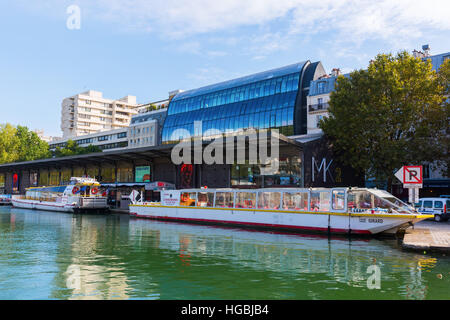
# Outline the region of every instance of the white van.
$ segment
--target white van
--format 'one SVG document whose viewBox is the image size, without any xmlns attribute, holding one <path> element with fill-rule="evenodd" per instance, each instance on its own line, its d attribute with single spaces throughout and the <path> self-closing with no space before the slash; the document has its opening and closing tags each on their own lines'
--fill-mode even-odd
<svg viewBox="0 0 450 320">
<path fill-rule="evenodd" d="M 448 220 L 450 216 L 450 199 L 440 197 L 442 198 L 423 198 L 419 199 L 419 202 L 415 204 L 416 209 L 421 213 L 430 214 L 434 214 L 434 220 L 439 222 Z"/>
</svg>

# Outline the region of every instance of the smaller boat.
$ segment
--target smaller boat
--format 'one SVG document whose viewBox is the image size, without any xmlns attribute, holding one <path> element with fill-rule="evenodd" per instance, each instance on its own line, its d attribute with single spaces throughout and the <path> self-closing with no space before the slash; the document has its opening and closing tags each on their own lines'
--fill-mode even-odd
<svg viewBox="0 0 450 320">
<path fill-rule="evenodd" d="M 107 198 L 101 195 L 100 190 L 100 184 L 94 178 L 76 177 L 71 177 L 69 185 L 64 186 L 44 187 L 33 187 L 26 189 L 26 195 L 13 195 L 11 201 L 13 206 L 20 208 L 77 213 L 84 212 L 99 212 L 108 210 Z"/>
<path fill-rule="evenodd" d="M 5 195 L 0 195 L 0 205 L 11 205 L 11 195 L 7 194 L 3 194 Z"/>
</svg>

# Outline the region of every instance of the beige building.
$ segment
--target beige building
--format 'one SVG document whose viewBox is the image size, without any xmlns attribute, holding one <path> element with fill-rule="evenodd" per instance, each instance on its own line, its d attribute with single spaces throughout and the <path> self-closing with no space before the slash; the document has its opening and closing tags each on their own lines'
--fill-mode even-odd
<svg viewBox="0 0 450 320">
<path fill-rule="evenodd" d="M 331 92 L 334 91 L 334 87 L 336 79 L 340 74 L 340 70 L 335 67 L 330 75 L 327 75 L 311 82 L 310 85 L 309 95 L 307 97 L 307 104 L 308 108 L 307 119 L 307 135 L 311 135 L 322 134 L 322 129 L 319 128 L 319 123 L 324 117 L 328 117 L 328 111 L 330 96 Z"/>
<path fill-rule="evenodd" d="M 129 96 L 116 100 L 103 98 L 102 92 L 90 90 L 64 99 L 62 105 L 61 130 L 63 131 L 63 138 L 75 137 L 82 135 L 86 135 L 109 130 L 125 128 L 129 126 L 132 116 L 137 114 L 139 105 L 136 102 L 136 96 Z"/>
</svg>

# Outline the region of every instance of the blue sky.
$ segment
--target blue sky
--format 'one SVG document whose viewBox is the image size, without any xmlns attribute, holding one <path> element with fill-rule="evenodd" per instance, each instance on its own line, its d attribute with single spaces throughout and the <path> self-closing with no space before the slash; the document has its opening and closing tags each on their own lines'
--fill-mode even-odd
<svg viewBox="0 0 450 320">
<path fill-rule="evenodd" d="M 208 0 L 72 0 L 11 1 L 0 0 L 0 31 L 2 43 L 0 53 L 0 91 L 2 98 L 0 106 L 0 123 L 8 122 L 25 125 L 32 129 L 43 129 L 47 135 L 60 136 L 61 102 L 63 98 L 89 89 L 102 91 L 105 97 L 116 99 L 129 94 L 137 96 L 139 104 L 166 98 L 168 91 L 176 89 L 189 89 L 305 60 L 322 61 L 327 71 L 339 66 L 344 72 L 366 67 L 369 60 L 378 53 L 420 49 L 422 44 L 429 44 L 434 54 L 450 51 L 450 1 L 383 0 L 379 1 L 331 0 L 223 0 L 219 2 Z M 71 30 L 66 26 L 70 15 L 66 9 L 75 4 L 80 10 L 80 29 Z"/>
</svg>

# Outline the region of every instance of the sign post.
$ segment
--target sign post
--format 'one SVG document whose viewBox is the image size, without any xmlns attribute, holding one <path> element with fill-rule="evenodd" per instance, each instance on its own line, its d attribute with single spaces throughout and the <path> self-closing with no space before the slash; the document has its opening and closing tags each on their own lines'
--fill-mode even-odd
<svg viewBox="0 0 450 320">
<path fill-rule="evenodd" d="M 423 170 L 422 166 L 404 166 L 398 170 L 395 175 L 403 184 L 403 188 L 408 188 L 409 192 L 409 202 L 412 204 L 419 202 L 419 190 L 423 185 Z"/>
</svg>

